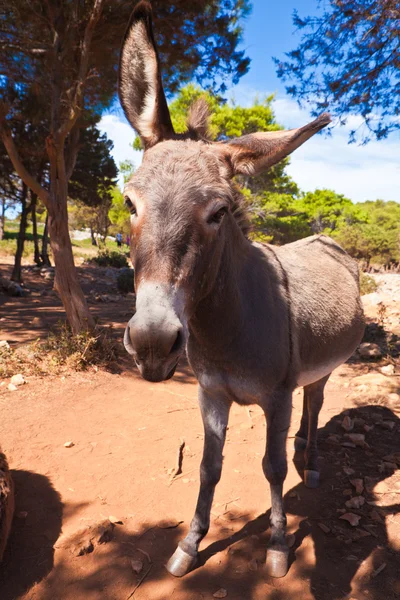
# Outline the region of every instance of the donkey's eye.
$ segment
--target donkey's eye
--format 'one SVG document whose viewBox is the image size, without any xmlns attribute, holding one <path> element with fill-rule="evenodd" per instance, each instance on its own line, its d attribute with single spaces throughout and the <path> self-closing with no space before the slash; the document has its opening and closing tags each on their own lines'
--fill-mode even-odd
<svg viewBox="0 0 400 600">
<path fill-rule="evenodd" d="M 132 202 L 129 197 L 125 196 L 124 201 L 124 202 L 131 214 L 132 215 L 136 215 L 137 213 L 136 208 Z"/>
<path fill-rule="evenodd" d="M 225 207 L 221 207 L 219 210 L 214 213 L 209 217 L 207 222 L 210 224 L 214 223 L 219 224 L 222 220 L 224 216 L 228 211 L 228 209 L 225 205 Z"/>
</svg>

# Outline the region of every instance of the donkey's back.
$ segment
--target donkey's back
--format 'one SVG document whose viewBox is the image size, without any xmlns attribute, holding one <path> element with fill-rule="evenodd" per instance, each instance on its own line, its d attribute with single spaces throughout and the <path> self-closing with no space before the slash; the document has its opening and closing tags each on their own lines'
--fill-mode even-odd
<svg viewBox="0 0 400 600">
<path fill-rule="evenodd" d="M 348 359 L 352 354 L 362 338 L 364 327 L 363 313 L 359 290 L 359 272 L 357 263 L 332 239 L 324 235 L 315 235 L 275 249 L 276 254 L 287 277 L 291 332 L 293 353 L 292 359 L 298 385 L 306 385 L 319 380 Z"/>
</svg>

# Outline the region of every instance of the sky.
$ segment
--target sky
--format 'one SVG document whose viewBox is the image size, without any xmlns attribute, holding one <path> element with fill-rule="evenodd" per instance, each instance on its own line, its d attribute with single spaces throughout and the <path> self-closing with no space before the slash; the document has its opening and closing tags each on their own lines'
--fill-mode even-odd
<svg viewBox="0 0 400 600">
<path fill-rule="evenodd" d="M 355 202 L 379 199 L 400 201 L 400 138 L 396 133 L 387 139 L 379 142 L 371 142 L 364 146 L 348 143 L 349 130 L 359 123 L 358 117 L 350 117 L 345 127 L 333 126 L 330 137 L 323 133 L 315 136 L 292 154 L 288 171 L 302 191 L 312 191 L 317 188 L 329 188 L 348 197 Z M 236 103 L 245 106 L 250 106 L 256 96 L 275 94 L 274 109 L 278 122 L 286 128 L 300 127 L 312 119 L 308 110 L 299 108 L 296 102 L 286 94 L 284 83 L 277 77 L 272 57 L 283 58 L 285 53 L 297 47 L 300 38 L 292 23 L 292 14 L 295 7 L 301 16 L 317 14 L 317 0 L 281 0 L 277 3 L 270 0 L 253 0 L 253 11 L 243 24 L 244 32 L 242 46 L 251 60 L 249 72 L 241 79 L 239 84 L 230 88 L 226 94 L 227 98 L 234 98 Z M 116 163 L 129 159 L 138 166 L 141 161 L 141 153 L 133 151 L 131 144 L 134 138 L 134 132 L 124 117 L 121 109 L 117 107 L 102 117 L 100 128 L 114 143 L 113 155 Z"/>
</svg>

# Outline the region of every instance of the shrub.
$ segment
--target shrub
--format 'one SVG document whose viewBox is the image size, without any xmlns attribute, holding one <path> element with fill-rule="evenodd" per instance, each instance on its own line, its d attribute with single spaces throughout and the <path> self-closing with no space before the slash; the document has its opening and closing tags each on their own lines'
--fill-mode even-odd
<svg viewBox="0 0 400 600">
<path fill-rule="evenodd" d="M 98 255 L 88 260 L 92 262 L 102 267 L 111 267 L 120 268 L 129 267 L 128 262 L 126 256 L 120 252 L 116 251 L 103 250 L 98 253 Z"/>
<path fill-rule="evenodd" d="M 120 293 L 125 294 L 132 292 L 134 292 L 134 270 L 129 268 L 125 268 L 120 271 L 117 277 L 117 286 Z"/>
<path fill-rule="evenodd" d="M 361 272 L 360 275 L 360 291 L 361 295 L 364 295 L 375 292 L 378 288 L 378 285 L 374 279 L 369 275 L 365 273 Z"/>
</svg>

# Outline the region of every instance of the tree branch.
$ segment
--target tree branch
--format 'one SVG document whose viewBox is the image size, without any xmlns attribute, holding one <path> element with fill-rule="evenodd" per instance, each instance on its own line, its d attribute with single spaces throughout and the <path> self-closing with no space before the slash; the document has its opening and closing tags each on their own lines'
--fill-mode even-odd
<svg viewBox="0 0 400 600">
<path fill-rule="evenodd" d="M 103 5 L 105 0 L 95 0 L 91 15 L 86 27 L 82 43 L 80 62 L 75 89 L 74 96 L 71 101 L 71 105 L 69 113 L 69 117 L 60 128 L 56 135 L 59 139 L 64 140 L 74 125 L 80 113 L 85 82 L 88 70 L 91 43 L 95 27 L 101 15 Z"/>
<path fill-rule="evenodd" d="M 32 175 L 28 171 L 24 165 L 20 157 L 12 136 L 4 122 L 0 124 L 0 135 L 15 170 L 24 183 L 40 198 L 45 205 L 47 210 L 49 210 L 50 204 L 50 197 L 48 193 Z"/>
</svg>

